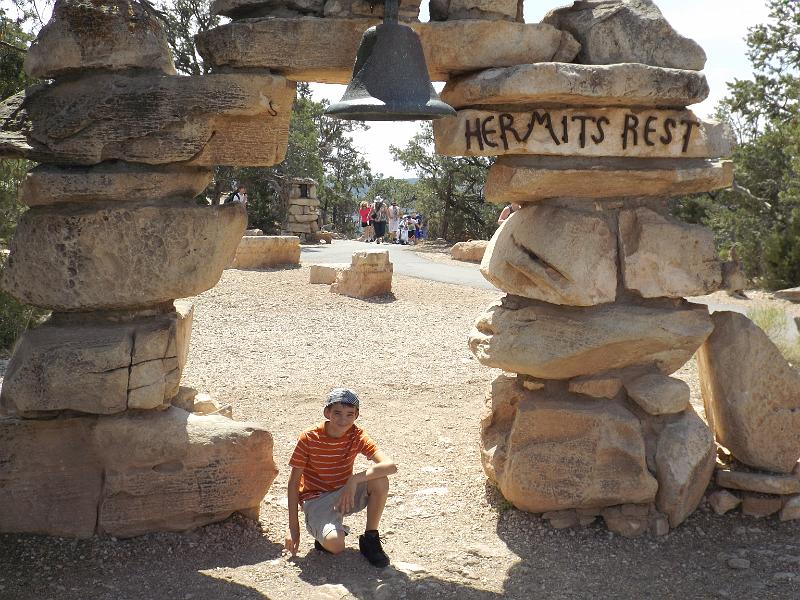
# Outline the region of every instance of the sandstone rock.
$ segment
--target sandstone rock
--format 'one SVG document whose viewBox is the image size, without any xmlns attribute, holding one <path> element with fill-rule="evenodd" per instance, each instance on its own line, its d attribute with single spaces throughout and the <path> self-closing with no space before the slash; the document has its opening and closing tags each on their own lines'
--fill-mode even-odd
<svg viewBox="0 0 800 600">
<path fill-rule="evenodd" d="M 350 267 L 338 272 L 335 282 L 331 286 L 330 291 L 336 293 L 356 298 L 365 298 L 383 295 L 391 293 L 393 266 L 389 259 L 388 251 L 366 252 L 353 253 Z"/>
<path fill-rule="evenodd" d="M 211 14 L 225 16 L 238 19 L 263 17 L 267 16 L 284 17 L 305 15 L 322 17 L 325 0 L 213 0 L 210 9 Z"/>
<path fill-rule="evenodd" d="M 380 20 L 350 19 L 279 19 L 275 18 L 233 22 L 198 34 L 195 39 L 198 51 L 205 61 L 213 67 L 267 68 L 292 80 L 347 84 L 352 76 L 353 60 L 365 29 Z M 475 20 L 409 24 L 419 34 L 432 80 L 446 81 L 451 75 L 490 68 L 549 61 L 570 62 L 578 52 L 578 45 L 571 36 L 547 25 Z"/>
<path fill-rule="evenodd" d="M 776 298 L 789 301 L 795 303 L 800 302 L 800 287 L 795 287 L 776 291 L 772 294 Z"/>
<path fill-rule="evenodd" d="M 636 537 L 645 533 L 648 529 L 650 521 L 647 516 L 635 515 L 628 515 L 624 514 L 620 507 L 613 506 L 605 509 L 601 513 L 607 528 L 613 532 L 628 538 Z"/>
<path fill-rule="evenodd" d="M 569 380 L 568 391 L 572 393 L 585 395 L 597 398 L 601 398 L 614 399 L 622 387 L 622 381 L 617 377 L 609 375 L 590 375 Z"/>
<path fill-rule="evenodd" d="M 16 154 L 44 162 L 90 165 L 112 160 L 152 164 L 182 163 L 189 165 L 212 167 L 221 164 L 244 166 L 269 166 L 284 159 L 295 84 L 275 74 L 232 73 L 188 77 L 145 75 L 98 74 L 37 87 L 28 91 L 21 109 L 10 113 L 8 107 L 0 112 L 0 137 L 8 137 L 8 132 L 21 132 L 27 143 L 21 145 L 18 133 L 11 135 L 11 145 L 17 145 Z M 12 108 L 17 102 L 13 98 L 5 101 Z"/>
<path fill-rule="evenodd" d="M 784 521 L 800 519 L 800 494 L 787 500 L 784 504 L 779 514 L 780 521 Z"/>
<path fill-rule="evenodd" d="M 119 309 L 144 307 L 178 298 L 193 296 L 213 287 L 232 258 L 246 223 L 245 210 L 242 205 L 198 206 L 193 203 L 165 202 L 159 205 L 118 204 L 101 208 L 61 206 L 32 208 L 21 217 L 11 247 L 11 253 L 2 275 L 2 288 L 25 303 L 61 311 Z"/>
<path fill-rule="evenodd" d="M 286 265 L 300 265 L 300 239 L 295 236 L 243 236 L 237 248 L 232 267 L 240 269 L 272 267 Z"/>
<path fill-rule="evenodd" d="M 177 395 L 171 399 L 170 403 L 174 406 L 188 412 L 192 412 L 194 405 L 194 400 L 198 393 L 197 389 L 185 386 L 180 386 L 179 390 Z"/>
<path fill-rule="evenodd" d="M 518 156 L 502 156 L 490 167 L 486 181 L 485 194 L 488 201 L 500 204 L 511 202 L 525 204 L 551 198 L 594 199 L 641 197 L 672 197 L 729 187 L 733 180 L 733 169 L 731 161 L 710 161 L 699 159 L 636 159 Z"/>
<path fill-rule="evenodd" d="M 629 397 L 633 400 L 646 412 L 651 415 L 659 415 L 679 413 L 688 407 L 690 402 L 690 390 L 688 385 L 681 380 L 665 376 L 658 373 L 651 373 L 640 376 L 626 383 L 625 387 Z"/>
<path fill-rule="evenodd" d="M 347 269 L 350 265 L 344 263 L 339 264 L 311 265 L 309 283 L 312 284 L 331 284 L 335 282 L 339 272 Z"/>
<path fill-rule="evenodd" d="M 486 240 L 471 240 L 464 242 L 459 242 L 453 245 L 450 250 L 450 254 L 454 260 L 477 262 L 481 261 L 490 242 Z"/>
<path fill-rule="evenodd" d="M 545 387 L 545 382 L 543 381 L 533 379 L 523 375 L 518 375 L 518 379 L 520 379 L 523 387 L 527 390 L 531 390 L 532 391 L 542 389 Z"/>
<path fill-rule="evenodd" d="M 53 78 L 93 69 L 116 70 L 136 69 L 157 70 L 169 75 L 176 73 L 163 24 L 144 4 L 130 0 L 105 0 L 101 3 L 84 0 L 56 0 L 50 20 L 41 30 L 25 56 L 25 72 L 33 78 Z"/>
<path fill-rule="evenodd" d="M 529 206 L 512 214 L 494 234 L 481 263 L 481 273 L 490 282 L 507 293 L 557 304 L 587 306 L 615 301 L 617 285 L 617 238 L 604 215 L 580 212 L 551 206 Z"/>
<path fill-rule="evenodd" d="M 711 315 L 715 330 L 698 352 L 698 365 L 702 395 L 709 424 L 720 444 L 727 448 L 736 459 L 750 466 L 780 473 L 790 473 L 800 457 L 800 376 L 785 360 L 764 332 L 742 314 L 722 311 Z"/>
<path fill-rule="evenodd" d="M 46 420 L 28 420 L 13 418 L 0 418 L 0 487 L 3 491 L 0 495 L 0 532 L 7 533 L 23 532 L 61 536 L 89 537 L 94 533 L 103 475 L 103 467 L 98 456 L 86 451 L 91 445 L 93 418 L 81 418 Z"/>
<path fill-rule="evenodd" d="M 687 224 L 644 207 L 621 211 L 619 216 L 620 244 L 622 252 L 622 274 L 626 288 L 635 291 L 644 297 L 678 297 L 703 295 L 718 290 L 722 281 L 721 267 L 715 248 L 713 231 L 702 226 Z"/>
<path fill-rule="evenodd" d="M 685 363 L 713 329 L 705 306 L 685 305 L 680 308 L 663 308 L 618 304 L 605 305 L 589 308 L 560 307 L 537 302 L 506 297 L 501 301 L 493 304 L 478 318 L 469 337 L 469 347 L 482 364 L 545 379 L 563 379 L 592 374 L 629 366 L 654 364 L 665 374 L 672 373 Z"/>
<path fill-rule="evenodd" d="M 712 508 L 717 515 L 722 515 L 738 507 L 741 503 L 741 499 L 726 490 L 717 490 L 709 495 L 708 500 Z"/>
<path fill-rule="evenodd" d="M 709 89 L 705 76 L 695 71 L 663 68 L 631 63 L 607 65 L 583 65 L 554 62 L 544 62 L 486 70 L 449 80 L 440 97 L 456 109 L 477 106 L 508 106 L 517 105 L 534 108 L 550 103 L 583 106 L 605 106 L 682 107 L 701 102 L 708 96 Z"/>
<path fill-rule="evenodd" d="M 484 468 L 489 478 L 496 482 L 504 496 L 519 509 L 534 512 L 545 512 L 576 508 L 589 508 L 624 503 L 645 503 L 653 500 L 658 486 L 645 467 L 644 445 L 638 420 L 620 405 L 611 401 L 601 403 L 570 394 L 565 390 L 542 390 L 533 392 L 525 390 L 517 379 L 501 375 L 492 385 L 481 425 L 481 450 Z"/>
<path fill-rule="evenodd" d="M 98 532 L 119 537 L 129 537 L 152 531 L 182 531 L 223 519 L 237 511 L 257 514 L 260 502 L 277 473 L 272 457 L 272 436 L 258 424 L 235 422 L 220 416 L 195 416 L 173 407 L 162 412 L 129 413 L 97 420 L 94 449 L 104 457 L 105 477 L 97 522 Z"/>
<path fill-rule="evenodd" d="M 187 357 L 193 312 L 192 304 L 180 303 L 173 312 L 122 323 L 116 323 L 87 316 L 78 322 L 60 322 L 57 315 L 41 326 L 27 330 L 19 340 L 6 371 L 0 398 L 6 412 L 23 414 L 44 411 L 70 410 L 98 414 L 111 414 L 131 408 L 148 409 L 159 407 L 178 394 L 181 375 Z"/>
<path fill-rule="evenodd" d="M 355 17 L 368 18 L 376 18 L 383 19 L 384 15 L 384 7 L 382 2 L 376 2 L 368 0 L 325 0 L 324 7 L 324 17 L 329 18 L 344 18 L 346 19 Z M 398 17 L 400 21 L 418 21 L 421 0 L 403 0 L 399 5 Z"/>
<path fill-rule="evenodd" d="M 800 479 L 794 475 L 780 475 L 765 473 L 738 471 L 723 469 L 717 471 L 717 484 L 725 488 L 780 495 L 800 494 Z"/>
<path fill-rule="evenodd" d="M 655 459 L 658 488 L 656 499 L 656 507 L 668 517 L 670 526 L 674 528 L 684 521 L 700 504 L 714 469 L 716 448 L 713 435 L 706 425 L 690 407 L 676 420 L 665 426 L 658 437 Z"/>
<path fill-rule="evenodd" d="M 232 405 L 224 405 L 220 402 L 212 398 L 210 394 L 206 393 L 198 393 L 195 398 L 190 412 L 199 415 L 209 415 L 218 414 L 228 418 L 232 418 Z"/>
<path fill-rule="evenodd" d="M 697 43 L 678 34 L 665 19 L 655 4 L 650 0 L 577 0 L 570 6 L 556 9 L 548 13 L 542 21 L 569 32 L 581 43 L 581 49 L 576 62 L 588 64 L 642 63 L 650 65 L 697 70 L 702 70 L 706 60 L 705 53 Z"/>
<path fill-rule="evenodd" d="M 213 173 L 211 169 L 176 166 L 154 167 L 121 163 L 102 163 L 93 167 L 60 167 L 52 165 L 40 165 L 29 172 L 20 189 L 19 200 L 28 206 L 83 202 L 136 201 L 152 201 L 170 198 L 193 198 L 202 192 L 211 181 Z"/>
<path fill-rule="evenodd" d="M 733 150 L 734 140 L 729 124 L 701 120 L 689 110 L 649 109 L 621 107 L 580 108 L 561 106 L 524 111 L 515 110 L 507 112 L 500 109 L 458 109 L 456 117 L 434 121 L 435 149 L 437 153 L 453 156 L 543 155 L 550 156 L 657 158 L 719 158 L 729 156 Z"/>
<path fill-rule="evenodd" d="M 464 19 L 475 19 L 500 20 L 524 22 L 522 13 L 523 5 L 523 0 L 430 0 L 430 21 L 442 21 Z"/>
<path fill-rule="evenodd" d="M 579 517 L 576 511 L 572 510 L 549 511 L 542 515 L 542 518 L 548 521 L 551 526 L 556 529 L 562 529 L 574 527 L 579 524 Z"/>
<path fill-rule="evenodd" d="M 759 518 L 769 516 L 780 511 L 782 507 L 783 501 L 780 496 L 770 496 L 752 493 L 744 493 L 742 496 L 742 502 L 741 504 L 742 514 Z"/>
</svg>

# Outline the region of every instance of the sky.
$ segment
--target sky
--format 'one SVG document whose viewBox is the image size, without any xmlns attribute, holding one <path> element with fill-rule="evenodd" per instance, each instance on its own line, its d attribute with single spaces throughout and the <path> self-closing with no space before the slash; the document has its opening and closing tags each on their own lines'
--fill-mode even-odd
<svg viewBox="0 0 800 600">
<path fill-rule="evenodd" d="M 749 27 L 768 21 L 768 12 L 764 0 L 654 0 L 667 20 L 679 33 L 696 41 L 706 51 L 707 61 L 704 69 L 711 91 L 707 100 L 690 108 L 703 119 L 713 113 L 715 104 L 727 94 L 726 82 L 751 78 L 751 68 L 746 56 L 745 38 Z M 420 126 L 415 123 L 388 123 L 372 122 L 369 131 L 356 132 L 353 136 L 356 146 L 366 155 L 373 172 L 400 178 L 413 177 L 414 173 L 406 171 L 400 163 L 394 161 L 389 151 L 389 145 L 404 147 Z M 538 23 L 550 9 L 570 4 L 567 0 L 525 0 L 524 18 L 527 23 Z M 336 85 L 311 84 L 316 99 L 325 98 L 332 102 L 339 101 L 346 86 Z M 423 0 L 420 20 L 427 21 L 427 1 Z M 440 91 L 443 83 L 434 85 Z"/>
</svg>

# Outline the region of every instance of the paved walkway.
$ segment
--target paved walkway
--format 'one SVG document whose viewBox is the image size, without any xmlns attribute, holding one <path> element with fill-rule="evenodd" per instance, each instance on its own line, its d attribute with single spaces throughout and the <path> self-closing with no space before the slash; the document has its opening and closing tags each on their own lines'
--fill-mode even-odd
<svg viewBox="0 0 800 600">
<path fill-rule="evenodd" d="M 388 250 L 395 274 L 452 284 L 484 289 L 497 290 L 494 286 L 484 279 L 480 273 L 477 264 L 452 265 L 431 260 L 424 255 L 413 251 L 413 247 L 394 244 L 380 244 L 360 242 L 349 240 L 334 240 L 332 245 L 303 246 L 301 252 L 301 262 L 307 264 L 350 263 L 353 252 L 368 250 Z"/>
</svg>

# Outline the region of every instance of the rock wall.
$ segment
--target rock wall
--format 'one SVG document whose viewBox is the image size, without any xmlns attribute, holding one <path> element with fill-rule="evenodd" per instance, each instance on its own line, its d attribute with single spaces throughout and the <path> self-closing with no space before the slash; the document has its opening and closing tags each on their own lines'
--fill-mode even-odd
<svg viewBox="0 0 800 600">
<path fill-rule="evenodd" d="M 0 531 L 75 536 L 102 534 L 129 536 L 164 530 L 182 530 L 222 519 L 237 511 L 256 517 L 261 500 L 276 475 L 270 433 L 256 423 L 239 423 L 218 415 L 200 416 L 173 405 L 194 409 L 179 384 L 188 355 L 193 306 L 179 299 L 213 288 L 232 259 L 247 222 L 243 205 L 207 206 L 193 200 L 210 183 L 214 164 L 270 165 L 283 159 L 295 84 L 277 75 L 253 72 L 177 77 L 161 22 L 145 5 L 125 0 L 57 0 L 52 17 L 29 51 L 24 65 L 30 76 L 50 80 L 7 100 L 0 108 L 0 157 L 27 157 L 42 163 L 28 174 L 19 199 L 30 208 L 19 222 L 2 275 L 2 288 L 18 300 L 54 311 L 45 323 L 23 334 L 13 351 L 0 396 Z"/>
<path fill-rule="evenodd" d="M 723 266 L 717 258 L 710 231 L 671 218 L 667 201 L 687 190 L 706 191 L 730 185 L 733 173 L 725 159 L 734 144 L 728 128 L 699 120 L 687 107 L 706 98 L 709 89 L 701 72 L 705 54 L 694 43 L 677 35 L 650 1 L 581 1 L 550 14 L 544 21 L 569 31 L 583 44 L 575 64 L 548 61 L 482 71 L 449 79 L 441 98 L 457 108 L 457 117 L 433 123 L 437 151 L 452 156 L 498 156 L 487 177 L 486 194 L 488 201 L 521 205 L 496 231 L 484 255 L 480 272 L 507 294 L 478 317 L 469 338 L 470 349 L 483 364 L 506 371 L 490 386 L 480 432 L 484 472 L 519 509 L 540 513 L 558 527 L 587 523 L 601 516 L 609 528 L 624 535 L 664 534 L 681 523 L 700 504 L 715 467 L 715 436 L 690 406 L 688 385 L 669 376 L 687 362 L 714 330 L 706 307 L 690 304 L 683 297 L 709 293 L 723 286 Z"/>
</svg>

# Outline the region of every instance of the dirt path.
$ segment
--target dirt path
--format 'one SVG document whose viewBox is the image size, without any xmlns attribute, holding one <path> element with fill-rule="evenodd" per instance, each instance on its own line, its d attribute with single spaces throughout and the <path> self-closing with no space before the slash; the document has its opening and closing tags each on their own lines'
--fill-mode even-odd
<svg viewBox="0 0 800 600">
<path fill-rule="evenodd" d="M 236 419 L 263 421 L 275 436 L 275 458 L 282 471 L 262 506 L 261 528 L 240 518 L 185 534 L 156 534 L 129 540 L 100 539 L 77 541 L 15 535 L 0 536 L 0 599 L 182 599 L 187 600 L 332 598 L 584 599 L 588 598 L 643 599 L 797 599 L 800 586 L 800 525 L 734 516 L 716 517 L 705 506 L 677 530 L 663 538 L 624 539 L 609 533 L 599 522 L 584 529 L 555 531 L 535 516 L 512 509 L 487 484 L 479 462 L 477 432 L 485 388 L 497 373 L 478 364 L 466 348 L 466 335 L 474 319 L 497 293 L 396 276 L 394 297 L 370 302 L 330 295 L 326 286 L 308 286 L 308 268 L 285 271 L 226 271 L 220 284 L 197 298 L 191 353 L 183 382 L 233 404 Z M 382 527 L 393 566 L 382 571 L 370 567 L 357 552 L 357 539 L 341 557 L 332 557 L 313 551 L 312 541 L 304 532 L 298 557 L 292 561 L 281 555 L 286 519 L 286 464 L 299 431 L 321 420 L 321 401 L 330 386 L 347 385 L 359 391 L 363 402 L 360 423 L 399 464 Z M 697 402 L 696 371 L 692 362 L 677 374 L 690 382 Z M 750 569 L 732 570 L 726 562 L 737 555 L 750 560 Z M 355 533 L 363 529 L 363 515 L 350 521 Z"/>
</svg>

